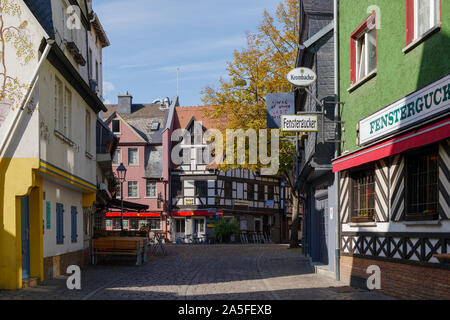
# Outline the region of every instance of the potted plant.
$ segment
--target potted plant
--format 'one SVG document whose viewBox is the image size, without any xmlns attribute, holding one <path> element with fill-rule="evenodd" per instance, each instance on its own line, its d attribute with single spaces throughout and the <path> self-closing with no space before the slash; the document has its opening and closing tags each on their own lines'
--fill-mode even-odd
<svg viewBox="0 0 450 320">
<path fill-rule="evenodd" d="M 234 220 L 230 222 L 228 222 L 224 219 L 220 219 L 217 223 L 214 229 L 214 233 L 216 237 L 220 242 L 229 243 L 231 238 L 231 236 L 236 236 L 239 234 L 240 230 L 238 223 Z"/>
</svg>

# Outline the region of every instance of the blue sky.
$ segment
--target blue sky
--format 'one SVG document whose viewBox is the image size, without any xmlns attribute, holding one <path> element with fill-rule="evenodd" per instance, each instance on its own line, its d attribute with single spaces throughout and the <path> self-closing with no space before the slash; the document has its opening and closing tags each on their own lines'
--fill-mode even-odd
<svg viewBox="0 0 450 320">
<path fill-rule="evenodd" d="M 246 31 L 255 32 L 257 27 L 262 20 L 262 15 L 264 8 L 273 14 L 281 0 L 107 0 L 94 0 L 94 9 L 98 15 L 111 42 L 111 46 L 103 50 L 104 94 L 107 103 L 117 103 L 117 95 L 129 92 L 137 103 L 149 103 L 158 98 L 173 97 L 177 92 L 176 69 L 180 67 L 180 104 L 186 106 L 201 104 L 201 90 L 207 85 L 217 85 L 220 77 L 226 77 L 226 62 L 231 61 L 234 50 L 246 47 Z"/>
</svg>

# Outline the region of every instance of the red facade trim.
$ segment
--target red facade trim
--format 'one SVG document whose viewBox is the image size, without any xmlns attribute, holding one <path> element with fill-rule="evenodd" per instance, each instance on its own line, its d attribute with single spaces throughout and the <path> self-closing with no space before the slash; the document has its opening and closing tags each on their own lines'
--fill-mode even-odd
<svg viewBox="0 0 450 320">
<path fill-rule="evenodd" d="M 376 11 L 375 11 L 351 34 L 350 39 L 350 74 L 351 83 L 353 84 L 356 83 L 356 69 L 357 71 L 356 64 L 357 64 L 356 57 L 356 43 L 357 39 L 361 36 L 361 34 L 368 30 L 368 22 L 371 21 L 376 21 Z"/>
<path fill-rule="evenodd" d="M 211 216 L 222 215 L 222 213 L 220 213 L 220 210 L 218 213 L 200 210 L 195 210 L 191 211 L 172 211 L 172 216 L 178 217 L 195 216 Z"/>
<path fill-rule="evenodd" d="M 161 213 L 136 213 L 124 212 L 123 216 L 128 218 L 131 217 L 144 217 L 159 218 L 161 215 Z M 106 217 L 110 218 L 113 217 L 121 217 L 121 213 L 119 212 L 108 212 L 107 214 L 106 212 Z"/>
<path fill-rule="evenodd" d="M 406 45 L 409 45 L 414 39 L 414 35 L 415 31 L 414 26 L 414 0 L 405 0 L 405 4 L 406 8 L 405 10 L 406 18 L 406 36 L 405 34 L 406 40 Z"/>
<path fill-rule="evenodd" d="M 372 162 L 397 154 L 404 152 L 410 149 L 416 148 L 431 144 L 445 139 L 450 138 L 450 118 L 445 119 L 432 124 L 399 136 L 370 147 L 365 148 L 356 152 L 338 159 L 333 162 L 333 172 L 338 172 Z"/>
</svg>

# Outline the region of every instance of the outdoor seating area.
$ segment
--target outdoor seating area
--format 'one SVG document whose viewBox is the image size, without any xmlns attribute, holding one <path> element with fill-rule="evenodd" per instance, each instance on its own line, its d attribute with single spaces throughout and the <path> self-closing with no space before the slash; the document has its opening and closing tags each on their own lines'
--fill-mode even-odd
<svg viewBox="0 0 450 320">
<path fill-rule="evenodd" d="M 136 256 L 136 265 L 141 265 L 142 263 L 147 261 L 147 254 L 148 238 L 144 237 L 112 237 L 104 237 L 93 239 L 92 251 L 92 262 L 94 265 L 98 263 L 99 258 L 104 258 L 107 256 Z"/>
</svg>

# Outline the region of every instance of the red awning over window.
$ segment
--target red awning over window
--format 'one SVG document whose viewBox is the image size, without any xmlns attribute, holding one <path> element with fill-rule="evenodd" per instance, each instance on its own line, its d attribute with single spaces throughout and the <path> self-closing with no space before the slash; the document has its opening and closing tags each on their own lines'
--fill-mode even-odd
<svg viewBox="0 0 450 320">
<path fill-rule="evenodd" d="M 450 137 L 450 117 L 434 123 L 380 143 L 376 145 L 365 148 L 344 156 L 333 161 L 333 172 L 338 172 L 372 162 L 397 154 L 404 152 L 410 149 L 416 148 L 431 144 Z"/>
<path fill-rule="evenodd" d="M 124 217 L 128 217 L 126 218 L 133 217 L 140 217 L 144 218 L 145 217 L 158 218 L 162 215 L 159 213 L 136 213 L 124 212 Z M 119 212 L 108 212 L 107 214 L 106 212 L 106 217 L 110 217 L 108 218 L 115 217 L 121 217 L 121 213 Z"/>
<path fill-rule="evenodd" d="M 193 216 L 209 216 L 222 215 L 222 214 L 219 210 L 217 213 L 204 210 L 194 210 L 192 211 L 172 211 L 172 216 L 180 217 Z"/>
</svg>

